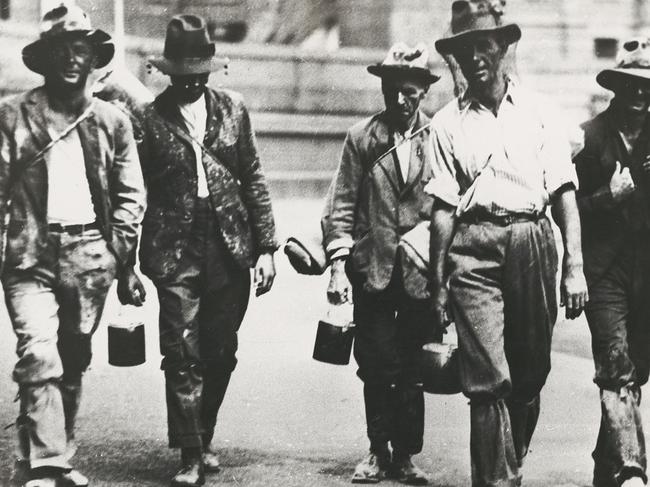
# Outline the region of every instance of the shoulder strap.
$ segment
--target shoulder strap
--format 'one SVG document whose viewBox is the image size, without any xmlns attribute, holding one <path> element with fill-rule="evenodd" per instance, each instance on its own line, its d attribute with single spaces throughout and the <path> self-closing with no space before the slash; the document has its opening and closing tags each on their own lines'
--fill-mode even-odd
<svg viewBox="0 0 650 487">
<path fill-rule="evenodd" d="M 223 167 L 235 180 L 237 180 L 230 168 L 226 165 L 209 149 L 200 141 L 188 132 L 177 125 L 170 122 L 161 116 L 155 111 L 155 110 L 153 111 L 168 129 L 180 138 L 191 144 L 197 144 L 205 154 L 209 157 L 216 163 Z"/>
</svg>

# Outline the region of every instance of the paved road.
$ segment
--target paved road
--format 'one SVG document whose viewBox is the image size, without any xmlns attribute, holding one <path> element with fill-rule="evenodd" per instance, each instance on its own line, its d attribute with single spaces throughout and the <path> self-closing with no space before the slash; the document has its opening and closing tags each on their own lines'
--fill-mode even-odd
<svg viewBox="0 0 650 487">
<path fill-rule="evenodd" d="M 316 323 L 324 307 L 324 279 L 296 275 L 279 255 L 279 275 L 272 295 L 253 300 L 240 334 L 240 361 L 222 411 L 217 436 L 224 466 L 223 473 L 209 477 L 206 485 L 261 486 L 347 486 L 354 465 L 367 449 L 360 383 L 355 376 L 355 366 L 339 367 L 316 363 L 311 356 Z M 107 365 L 105 326 L 96 334 L 94 363 L 86 378 L 87 389 L 80 417 L 80 450 L 75 464 L 92 478 L 94 486 L 165 486 L 177 467 L 177 456 L 167 449 L 162 374 L 158 369 L 155 295 L 152 289 L 146 309 L 148 360 L 143 366 L 123 370 Z M 591 464 L 589 456 L 596 433 L 599 413 L 597 389 L 591 384 L 592 366 L 588 358 L 588 334 L 584 321 L 557 325 L 553 369 L 542 397 L 542 413 L 525 472 L 526 486 L 589 486 Z M 427 396 L 425 451 L 418 457 L 419 464 L 430 473 L 433 486 L 469 486 L 469 409 L 465 398 L 458 396 Z M 12 401 L 16 391 L 9 374 L 14 360 L 14 340 L 4 309 L 0 312 L 0 427 L 12 423 L 17 407 Z M 310 201 L 278 202 L 279 229 L 285 236 L 287 227 L 315 229 L 320 204 Z M 0 486 L 9 485 L 13 432 L 0 429 Z M 105 322 L 113 318 L 118 308 L 113 296 L 105 314 Z M 645 418 L 650 418 L 650 411 L 644 407 Z"/>
</svg>

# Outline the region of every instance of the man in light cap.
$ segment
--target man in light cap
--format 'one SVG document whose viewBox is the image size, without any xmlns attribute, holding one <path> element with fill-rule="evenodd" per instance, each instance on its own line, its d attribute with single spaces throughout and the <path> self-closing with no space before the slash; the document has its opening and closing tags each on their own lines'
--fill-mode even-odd
<svg viewBox="0 0 650 487">
<path fill-rule="evenodd" d="M 424 402 L 421 377 L 417 361 L 423 344 L 432 341 L 433 325 L 426 277 L 402 259 L 397 250 L 399 238 L 428 217 L 432 202 L 422 189 L 431 176 L 428 118 L 419 108 L 430 86 L 440 79 L 427 69 L 428 53 L 423 45 L 412 48 L 400 43 L 393 46 L 382 63 L 367 67 L 370 73 L 381 78 L 386 110 L 354 125 L 347 134 L 340 163 L 329 190 L 326 213 L 323 219 L 324 243 L 332 269 L 327 298 L 335 304 L 353 300 L 356 331 L 354 354 L 359 366 L 358 375 L 364 383 L 364 396 L 370 453 L 355 469 L 352 482 L 367 483 L 378 482 L 388 474 L 404 483 L 425 484 L 428 478 L 412 463 L 411 457 L 422 450 L 424 421 Z"/>
<path fill-rule="evenodd" d="M 521 469 L 540 412 L 539 394 L 549 372 L 552 330 L 557 316 L 556 289 L 557 252 L 553 232 L 545 210 L 550 205 L 565 242 L 561 292 L 568 319 L 580 315 L 588 294 L 582 267 L 579 217 L 575 197 L 576 180 L 567 136 L 562 132 L 559 118 L 549 113 L 548 104 L 519 85 L 507 74 L 504 60 L 509 46 L 519 40 L 521 32 L 516 24 L 503 24 L 501 4 L 484 0 L 452 2 L 451 36 L 436 41 L 436 49 L 443 55 L 455 56 L 469 88 L 437 113 L 432 122 L 433 178 L 425 190 L 435 197 L 432 215 L 431 239 L 432 291 L 438 324 L 448 323 L 447 309 L 450 305 L 458 334 L 462 392 L 470 399 L 472 484 L 476 487 L 521 485 Z"/>
<path fill-rule="evenodd" d="M 595 365 L 595 382 L 600 389 L 601 409 L 602 414 L 599 435 L 593 455 L 594 465 L 593 485 L 597 487 L 640 486 L 647 482 L 645 442 L 639 408 L 642 386 L 647 382 L 650 369 L 650 226 L 650 95 L 650 39 L 640 38 L 623 43 L 617 68 L 603 70 L 597 77 L 598 84 L 614 93 L 614 99 L 606 110 L 584 124 L 584 148 L 574 158 L 580 184 L 577 199 L 581 216 L 585 273 L 589 289 L 590 300 L 585 310 L 592 336 L 592 348 Z"/>
<path fill-rule="evenodd" d="M 86 486 L 89 480 L 69 466 L 76 447 L 74 442 L 76 418 L 80 400 L 82 376 L 91 361 L 91 337 L 99 323 L 109 287 L 135 245 L 144 207 L 144 187 L 136 147 L 128 117 L 112 105 L 91 97 L 87 78 L 93 70 L 107 66 L 115 51 L 107 33 L 91 28 L 88 16 L 77 7 L 61 6 L 44 15 L 40 39 L 23 48 L 23 59 L 27 68 L 44 76 L 45 85 L 0 102 L 0 218 L 2 222 L 2 279 L 7 307 L 17 338 L 18 361 L 12 376 L 19 386 L 20 415 L 17 421 L 19 464 L 28 468 L 31 479 L 24 485 L 31 487 L 53 487 L 63 480 L 68 485 Z"/>
<path fill-rule="evenodd" d="M 273 255 L 278 247 L 270 198 L 260 162 L 248 112 L 240 94 L 229 90 L 212 90 L 207 84 L 210 74 L 224 68 L 227 60 L 215 56 L 215 44 L 209 40 L 205 19 L 190 14 L 173 17 L 168 26 L 163 56 L 150 59 L 151 64 L 170 77 L 171 85 L 145 109 L 140 157 L 148 193 L 148 208 L 144 218 L 140 252 L 141 269 L 156 285 L 160 307 L 160 343 L 165 377 L 169 446 L 180 449 L 182 467 L 172 480 L 173 486 L 198 486 L 204 483 L 204 471 L 216 472 L 220 469 L 217 455 L 211 448 L 218 413 L 236 363 L 237 333 L 248 305 L 251 285 L 250 268 L 254 267 L 255 284 L 257 296 L 270 291 L 275 275 Z M 130 267 L 120 281 L 119 290 L 125 301 L 140 304 L 143 296 L 142 285 Z"/>
</svg>

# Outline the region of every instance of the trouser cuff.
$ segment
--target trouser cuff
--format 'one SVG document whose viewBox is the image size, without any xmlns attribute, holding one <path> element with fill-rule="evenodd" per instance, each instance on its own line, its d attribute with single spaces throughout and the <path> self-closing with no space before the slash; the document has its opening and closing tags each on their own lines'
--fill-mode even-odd
<svg viewBox="0 0 650 487">
<path fill-rule="evenodd" d="M 169 437 L 169 448 L 202 448 L 203 444 L 201 434 L 185 435 L 173 437 Z"/>
</svg>

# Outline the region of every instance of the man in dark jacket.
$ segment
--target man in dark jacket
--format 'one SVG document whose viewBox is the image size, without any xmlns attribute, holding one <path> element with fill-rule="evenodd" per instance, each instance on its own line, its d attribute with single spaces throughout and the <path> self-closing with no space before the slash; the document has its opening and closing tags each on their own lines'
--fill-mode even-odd
<svg viewBox="0 0 650 487">
<path fill-rule="evenodd" d="M 181 449 L 182 468 L 171 482 L 177 486 L 195 486 L 204 483 L 204 471 L 219 471 L 218 457 L 210 449 L 218 411 L 236 363 L 237 333 L 248 305 L 251 267 L 255 264 L 255 283 L 258 296 L 270 290 L 275 274 L 273 254 L 277 247 L 271 204 L 247 110 L 239 94 L 230 91 L 209 89 L 206 85 L 210 72 L 223 68 L 226 60 L 215 58 L 215 46 L 209 40 L 204 19 L 191 15 L 179 15 L 169 21 L 163 57 L 151 59 L 151 63 L 171 78 L 171 84 L 145 111 L 140 157 L 148 193 L 148 207 L 144 218 L 140 252 L 141 269 L 156 285 L 160 307 L 160 341 L 166 384 L 169 446 Z M 131 269 L 120 282 L 119 293 L 124 300 L 139 304 L 143 296 L 141 284 Z"/>
<path fill-rule="evenodd" d="M 323 220 L 324 244 L 333 269 L 327 297 L 334 304 L 354 299 L 354 318 L 356 333 L 354 353 L 359 367 L 358 374 L 363 382 L 370 453 L 355 469 L 352 482 L 377 482 L 389 473 L 405 483 L 427 483 L 427 477 L 411 462 L 411 456 L 421 452 L 424 426 L 424 397 L 416 359 L 433 326 L 426 278 L 412 266 L 402 263 L 397 245 L 401 236 L 426 219 L 431 209 L 431 200 L 422 189 L 431 176 L 428 119 L 418 108 L 430 85 L 439 79 L 426 68 L 427 55 L 425 46 L 412 49 L 403 44 L 395 44 L 383 63 L 368 67 L 371 74 L 381 77 L 386 110 L 355 125 L 348 131 L 340 164 L 329 191 L 326 214 Z"/>
<path fill-rule="evenodd" d="M 99 323 L 107 294 L 115 275 L 134 247 L 144 208 L 144 188 L 136 147 L 128 117 L 112 105 L 89 96 L 88 77 L 92 70 L 108 65 L 115 51 L 107 33 L 91 28 L 88 16 L 78 8 L 61 6 L 44 15 L 40 39 L 25 47 L 22 58 L 28 68 L 44 76 L 44 86 L 0 102 L 0 216 L 2 220 L 3 266 L 2 280 L 7 307 L 17 338 L 18 361 L 12 376 L 19 385 L 20 415 L 17 421 L 21 464 L 30 468 L 32 479 L 25 484 L 42 487 L 53 486 L 64 477 L 68 485 L 87 485 L 88 480 L 78 472 L 70 469 L 69 461 L 75 450 L 74 433 L 81 392 L 82 376 L 91 361 L 91 337 Z"/>
<path fill-rule="evenodd" d="M 615 96 L 608 108 L 584 125 L 585 147 L 574 159 L 580 183 L 578 202 L 582 223 L 584 266 L 589 288 L 590 300 L 585 310 L 592 335 L 592 346 L 595 365 L 595 382 L 600 389 L 602 416 L 599 435 L 593 457 L 595 464 L 593 486 L 598 487 L 645 485 L 647 480 L 645 446 L 639 408 L 641 396 L 640 387 L 647 382 L 650 369 L 650 299 L 650 143 L 650 39 L 642 38 L 624 43 L 617 68 L 604 70 L 596 77 L 600 85 L 614 92 Z"/>
</svg>

